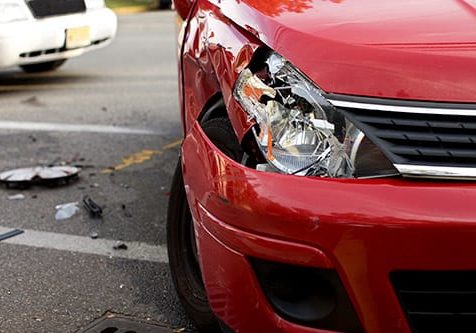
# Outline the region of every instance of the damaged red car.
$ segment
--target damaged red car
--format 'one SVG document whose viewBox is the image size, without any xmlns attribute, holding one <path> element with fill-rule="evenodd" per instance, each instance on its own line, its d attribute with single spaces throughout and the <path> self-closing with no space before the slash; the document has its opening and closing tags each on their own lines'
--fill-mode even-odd
<svg viewBox="0 0 476 333">
<path fill-rule="evenodd" d="M 201 331 L 257 333 L 290 332 L 341 332 L 398 333 L 472 332 L 476 330 L 476 79 L 476 1 L 469 0 L 412 0 L 390 1 L 362 0 L 176 0 L 175 6 L 183 21 L 179 39 L 179 84 L 184 139 L 174 180 L 168 215 L 168 248 L 172 277 L 186 312 Z"/>
</svg>

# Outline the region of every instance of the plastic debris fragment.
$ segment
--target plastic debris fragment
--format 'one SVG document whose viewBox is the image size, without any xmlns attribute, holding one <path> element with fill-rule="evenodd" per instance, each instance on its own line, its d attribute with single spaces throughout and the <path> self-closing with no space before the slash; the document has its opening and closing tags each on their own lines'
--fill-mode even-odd
<svg viewBox="0 0 476 333">
<path fill-rule="evenodd" d="M 97 203 L 88 195 L 84 196 L 83 201 L 84 206 L 89 213 L 92 218 L 101 218 L 103 213 L 103 208 Z"/>
<path fill-rule="evenodd" d="M 114 250 L 127 250 L 128 248 L 128 247 L 125 243 L 121 241 L 117 241 L 113 247 Z"/>
<path fill-rule="evenodd" d="M 1 241 L 14 237 L 23 233 L 24 233 L 24 231 L 19 229 L 15 229 L 8 232 L 1 234 L 0 235 L 0 241 Z"/>
<path fill-rule="evenodd" d="M 23 200 L 25 199 L 25 195 L 21 194 L 15 194 L 17 195 L 12 195 L 8 196 L 8 200 Z"/>
<path fill-rule="evenodd" d="M 56 212 L 55 219 L 59 221 L 68 219 L 72 217 L 79 212 L 79 203 L 77 202 L 70 202 L 72 203 L 67 203 L 58 205 L 54 208 L 56 208 Z"/>
</svg>

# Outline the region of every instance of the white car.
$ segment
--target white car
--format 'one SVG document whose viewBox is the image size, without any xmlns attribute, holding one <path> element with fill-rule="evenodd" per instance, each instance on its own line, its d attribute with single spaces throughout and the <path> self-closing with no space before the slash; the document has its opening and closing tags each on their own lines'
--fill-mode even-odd
<svg viewBox="0 0 476 333">
<path fill-rule="evenodd" d="M 53 70 L 59 67 L 68 59 L 82 54 L 89 51 L 103 47 L 109 44 L 115 36 L 117 27 L 117 17 L 110 9 L 106 8 L 104 0 L 0 0 L 0 68 L 19 66 L 26 72 L 39 72 Z"/>
</svg>

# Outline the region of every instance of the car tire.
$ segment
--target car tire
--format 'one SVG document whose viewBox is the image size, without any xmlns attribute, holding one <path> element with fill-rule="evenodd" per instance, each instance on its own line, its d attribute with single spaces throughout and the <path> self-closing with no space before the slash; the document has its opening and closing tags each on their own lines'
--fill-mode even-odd
<svg viewBox="0 0 476 333">
<path fill-rule="evenodd" d="M 168 208 L 167 225 L 167 246 L 172 279 L 181 302 L 187 314 L 200 332 L 213 333 L 223 332 L 220 327 L 224 327 L 215 316 L 209 305 L 205 288 L 202 279 L 198 258 L 193 221 L 187 200 L 180 161 L 176 168 L 173 180 Z M 208 120 L 202 127 L 211 140 L 230 157 L 236 159 L 242 155 L 241 149 L 229 121 L 223 118 Z"/>
<path fill-rule="evenodd" d="M 160 9 L 170 9 L 172 5 L 172 1 L 170 0 L 159 0 L 158 7 Z"/>
<path fill-rule="evenodd" d="M 226 155 L 237 162 L 241 162 L 243 155 L 243 151 L 239 142 L 236 136 L 233 128 L 228 118 L 218 117 L 220 118 L 214 118 L 206 121 L 202 124 L 202 128 L 209 138 L 215 145 L 221 151 Z"/>
<path fill-rule="evenodd" d="M 66 59 L 61 59 L 63 60 L 58 60 L 46 62 L 38 63 L 34 64 L 22 65 L 20 67 L 24 72 L 31 73 L 37 73 L 51 71 L 55 70 L 61 66 L 66 62 Z"/>
</svg>

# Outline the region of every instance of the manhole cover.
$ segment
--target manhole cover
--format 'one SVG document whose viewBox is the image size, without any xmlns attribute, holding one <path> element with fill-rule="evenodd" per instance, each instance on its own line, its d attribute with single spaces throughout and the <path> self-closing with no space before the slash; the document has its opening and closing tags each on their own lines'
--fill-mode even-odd
<svg viewBox="0 0 476 333">
<path fill-rule="evenodd" d="M 94 322 L 89 326 L 85 329 L 80 331 L 82 333 L 171 333 L 175 332 L 172 329 L 162 326 L 144 322 L 142 321 L 110 314 L 109 314 L 104 317 Z"/>
</svg>

